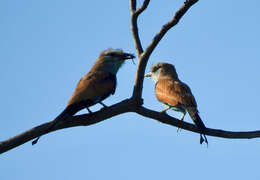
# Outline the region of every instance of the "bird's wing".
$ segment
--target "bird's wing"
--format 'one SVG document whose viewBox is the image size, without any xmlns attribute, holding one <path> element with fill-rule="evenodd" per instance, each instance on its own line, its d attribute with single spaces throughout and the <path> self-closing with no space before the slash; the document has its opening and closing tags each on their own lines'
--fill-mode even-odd
<svg viewBox="0 0 260 180">
<path fill-rule="evenodd" d="M 81 78 L 76 87 L 74 92 L 67 105 L 69 106 L 69 105 L 83 101 L 90 101 L 92 102 L 90 106 L 104 99 L 111 94 L 115 93 L 116 85 L 116 76 L 108 72 L 101 71 L 98 71 L 94 72 L 89 72 L 85 77 Z"/>
<path fill-rule="evenodd" d="M 167 78 L 169 79 L 163 79 L 158 81 L 155 88 L 156 92 L 157 99 L 162 102 L 174 107 L 181 107 L 185 108 L 188 112 L 191 118 L 199 129 L 200 129 L 201 135 L 200 143 L 202 144 L 204 141 L 208 143 L 207 139 L 205 135 L 204 130 L 206 128 L 198 113 L 197 106 L 195 99 L 191 92 L 190 88 L 184 83 L 180 81 Z M 203 134 L 204 138 L 202 136 Z"/>
<path fill-rule="evenodd" d="M 186 108 L 189 107 L 197 108 L 197 105 L 194 97 L 191 92 L 190 88 L 184 83 L 180 81 L 167 78 L 169 79 L 163 79 L 158 81 L 156 84 L 155 88 L 157 99 L 162 102 L 172 106 L 182 106 Z"/>
</svg>

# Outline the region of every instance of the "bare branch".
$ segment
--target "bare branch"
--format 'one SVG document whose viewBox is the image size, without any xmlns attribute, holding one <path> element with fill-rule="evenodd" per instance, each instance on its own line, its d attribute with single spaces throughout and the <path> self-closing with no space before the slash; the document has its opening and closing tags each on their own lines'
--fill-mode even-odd
<svg viewBox="0 0 260 180">
<path fill-rule="evenodd" d="M 143 4 L 136 12 L 136 16 L 139 16 L 148 6 L 150 2 L 150 0 L 144 0 Z"/>
<path fill-rule="evenodd" d="M 186 0 L 181 8 L 177 11 L 172 19 L 164 25 L 162 27 L 159 32 L 158 32 L 144 52 L 139 58 L 140 59 L 139 62 L 137 70 L 135 84 L 132 97 L 137 100 L 140 99 L 141 99 L 142 95 L 143 86 L 144 74 L 147 63 L 150 56 L 153 51 L 160 41 L 168 31 L 169 30 L 177 24 L 182 17 L 188 10 L 191 6 L 195 4 L 199 0 Z"/>
<path fill-rule="evenodd" d="M 199 1 L 197 0 L 186 0 L 181 8 L 176 12 L 174 16 L 170 21 L 163 25 L 159 32 L 158 33 L 153 39 L 148 47 L 147 46 L 146 52 L 148 57 L 150 56 L 152 52 L 158 44 L 160 41 L 168 31 L 169 30 L 176 25 L 179 21 L 192 5 Z M 148 60 L 147 58 L 146 60 Z"/>
<path fill-rule="evenodd" d="M 199 129 L 194 125 L 183 121 L 181 121 L 166 114 L 167 113 L 162 113 L 158 112 L 142 107 L 141 107 L 137 109 L 136 110 L 135 112 L 143 116 L 150 118 L 155 119 L 163 123 L 173 126 L 179 127 L 179 128 L 198 133 L 200 133 Z M 226 131 L 217 129 L 216 129 L 206 128 L 205 130 L 205 134 L 211 136 L 226 138 L 235 139 L 244 139 L 259 138 L 260 136 L 260 131 L 239 132 Z"/>
<path fill-rule="evenodd" d="M 130 4 L 131 18 L 131 30 L 134 42 L 138 55 L 139 58 L 142 53 L 143 53 L 143 50 L 139 35 L 138 30 L 137 20 L 139 15 L 146 9 L 149 4 L 150 0 L 144 0 L 143 4 L 136 12 L 136 0 L 130 0 Z"/>
<path fill-rule="evenodd" d="M 127 99 L 110 107 L 101 109 L 100 111 L 90 114 L 86 114 L 82 115 L 74 116 L 59 124 L 51 131 L 56 131 L 56 130 L 78 126 L 88 126 L 105 120 L 123 113 L 130 112 L 135 112 L 145 117 L 157 120 L 163 123 L 197 133 L 200 133 L 199 129 L 194 125 L 177 119 L 167 115 L 167 114 L 154 111 L 141 106 L 131 99 Z M 25 143 L 39 136 L 49 133 L 49 128 L 52 124 L 52 120 L 51 122 L 45 123 L 4 141 L 0 142 L 0 153 L 3 153 Z M 226 131 L 215 129 L 205 128 L 205 134 L 211 136 L 226 138 L 239 139 L 245 139 L 256 138 L 260 137 L 260 131 L 240 132 L 236 132 Z"/>
<path fill-rule="evenodd" d="M 61 129 L 77 126 L 88 126 L 102 121 L 122 113 L 129 112 L 133 111 L 134 107 L 136 106 L 133 101 L 127 99 L 110 107 L 101 109 L 100 111 L 90 114 L 75 116 L 65 120 L 63 123 L 57 124 L 57 126 L 50 131 L 49 131 L 53 121 L 49 122 L 33 128 L 29 130 L 4 141 L 0 142 L 0 153 L 2 153 L 14 148 L 27 142 L 39 136 Z"/>
<path fill-rule="evenodd" d="M 136 10 L 136 0 L 130 0 L 130 10 L 135 12 Z"/>
</svg>

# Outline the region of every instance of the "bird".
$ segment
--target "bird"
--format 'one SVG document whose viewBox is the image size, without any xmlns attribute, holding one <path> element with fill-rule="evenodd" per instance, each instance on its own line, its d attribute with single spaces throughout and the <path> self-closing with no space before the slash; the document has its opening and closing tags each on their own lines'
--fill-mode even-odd
<svg viewBox="0 0 260 180">
<path fill-rule="evenodd" d="M 106 107 L 107 107 L 102 101 L 109 96 L 114 94 L 116 89 L 117 84 L 117 80 L 116 75 L 118 71 L 122 66 L 127 59 L 132 59 L 136 57 L 133 54 L 124 52 L 122 49 L 114 49 L 110 48 L 101 52 L 94 64 L 88 73 L 83 77 L 79 81 L 71 97 L 68 102 L 66 107 L 62 113 L 56 117 L 52 124 L 48 130 L 50 131 L 60 122 L 66 119 L 66 118 L 74 115 L 81 110 L 86 108 L 90 114 L 92 113 L 89 107 L 94 105 L 98 103 Z M 32 145 L 36 144 L 40 137 L 39 135 L 32 143 Z"/>
<path fill-rule="evenodd" d="M 204 132 L 206 127 L 200 117 L 196 101 L 188 85 L 183 82 L 179 79 L 174 65 L 168 63 L 162 62 L 157 62 L 159 63 L 152 64 L 151 68 L 149 72 L 145 74 L 145 77 L 151 77 L 155 82 L 155 93 L 158 100 L 163 103 L 167 107 L 160 112 L 164 113 L 168 110 L 171 109 L 182 113 L 181 121 L 183 120 L 187 112 L 190 116 L 193 121 L 198 128 L 200 132 L 200 144 L 204 143 L 209 144 L 207 138 Z"/>
</svg>

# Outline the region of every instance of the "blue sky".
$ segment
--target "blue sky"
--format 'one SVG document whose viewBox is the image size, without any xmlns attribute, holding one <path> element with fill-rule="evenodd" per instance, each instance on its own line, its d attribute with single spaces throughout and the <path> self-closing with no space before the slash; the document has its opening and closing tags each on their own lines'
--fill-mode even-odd
<svg viewBox="0 0 260 180">
<path fill-rule="evenodd" d="M 0 50 L 0 72 L 1 90 L 0 97 L 1 127 L 0 140 L 6 139 L 40 124 L 52 120 L 63 110 L 79 79 L 86 74 L 101 51 L 110 47 L 123 49 L 129 52 L 135 52 L 130 30 L 129 2 L 120 0 L 105 1 L 61 0 L 48 0 L 42 1 L 22 0 L 0 1 Z M 239 140 L 208 137 L 209 147 L 199 145 L 199 135 L 185 130 L 177 133 L 175 128 L 132 113 L 126 113 L 92 126 L 71 128 L 54 132 L 42 137 L 36 146 L 31 146 L 30 142 L 1 155 L 0 166 L 0 180 L 57 179 L 166 179 L 245 179 L 260 179 L 259 169 L 260 149 L 259 139 Z M 147 71 L 152 63 L 164 61 L 175 65 L 180 78 L 190 86 L 198 104 L 201 116 L 207 127 L 235 131 L 260 130 L 259 114 L 260 88 L 259 81 L 260 37 L 259 10 L 260 2 L 256 0 L 242 1 L 205 1 L 201 0 L 183 17 L 179 24 L 166 35 L 152 55 L 147 66 Z M 142 15 L 139 20 L 140 36 L 145 47 L 161 26 L 170 19 L 175 11 L 179 8 L 183 1 L 151 1 L 149 8 Z M 108 106 L 130 96 L 132 92 L 136 66 L 129 62 L 118 72 L 118 86 L 115 94 L 104 101 Z M 147 78 L 144 83 L 144 106 L 159 111 L 163 109 L 154 96 L 154 83 Z M 180 113 L 168 112 L 175 117 L 181 117 Z M 90 108 L 94 111 L 100 109 L 99 105 Z M 185 121 L 192 122 L 187 115 Z"/>
</svg>

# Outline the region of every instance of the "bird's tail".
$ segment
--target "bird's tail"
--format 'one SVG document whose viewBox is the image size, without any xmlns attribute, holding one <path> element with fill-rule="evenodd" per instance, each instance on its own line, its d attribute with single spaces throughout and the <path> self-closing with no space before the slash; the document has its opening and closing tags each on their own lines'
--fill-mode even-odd
<svg viewBox="0 0 260 180">
<path fill-rule="evenodd" d="M 69 117 L 72 116 L 79 111 L 79 107 L 74 105 L 75 104 L 73 104 L 68 106 L 63 110 L 65 111 L 63 111 L 54 119 L 49 127 L 46 131 L 48 132 L 52 131 L 55 126 L 59 123 L 65 120 Z M 37 143 L 41 136 L 39 136 L 34 140 L 32 141 L 32 145 L 35 145 Z"/>
<path fill-rule="evenodd" d="M 190 115 L 192 119 L 200 131 L 200 144 L 201 144 L 205 141 L 206 144 L 208 144 L 208 141 L 206 136 L 204 132 L 204 131 L 206 128 L 206 127 L 200 117 L 198 113 L 198 111 L 197 111 L 194 113 L 189 112 Z"/>
</svg>

